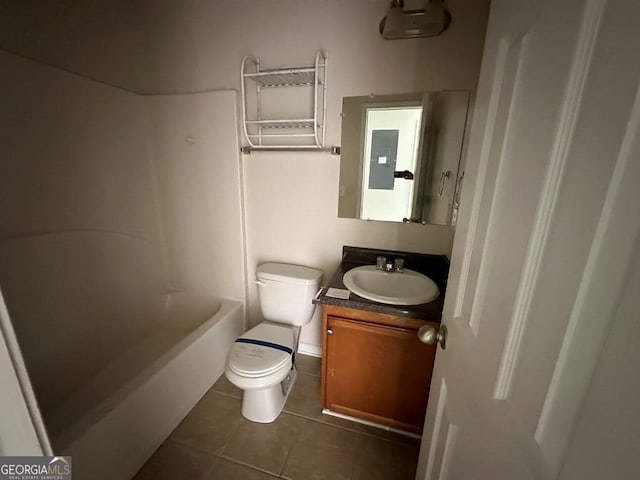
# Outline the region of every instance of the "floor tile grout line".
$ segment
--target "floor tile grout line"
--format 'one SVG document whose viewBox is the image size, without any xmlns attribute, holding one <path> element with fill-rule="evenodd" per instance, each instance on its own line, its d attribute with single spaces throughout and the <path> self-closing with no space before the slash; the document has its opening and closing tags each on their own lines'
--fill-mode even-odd
<svg viewBox="0 0 640 480">
<path fill-rule="evenodd" d="M 302 432 L 298 431 L 296 435 L 296 437 L 290 448 L 287 452 L 282 467 L 280 471 L 280 478 L 287 478 L 285 477 L 284 476 L 284 471 L 292 451 L 294 448 L 296 444 L 300 439 Z M 310 420 L 303 416 L 298 416 L 298 418 L 301 418 L 306 421 Z M 283 412 L 286 413 L 288 412 Z"/>
<path fill-rule="evenodd" d="M 229 439 L 221 439 L 225 442 L 216 448 L 205 448 L 219 443 L 199 442 L 190 443 L 188 436 L 183 439 L 170 436 L 162 443 L 169 443 L 193 454 L 204 455 L 213 460 L 208 471 L 213 472 L 216 464 L 225 461 L 238 466 L 233 469 L 242 468 L 248 469 L 246 473 L 250 475 L 263 474 L 266 479 L 300 480 L 296 468 L 292 469 L 293 477 L 285 475 L 288 463 L 292 461 L 297 465 L 296 445 L 301 445 L 305 436 L 304 432 L 310 428 L 322 428 L 329 435 L 345 435 L 351 444 L 351 464 L 349 469 L 342 470 L 341 478 L 352 480 L 367 473 L 366 466 L 364 470 L 360 466 L 364 451 L 371 449 L 385 451 L 389 448 L 395 449 L 415 446 L 413 442 L 404 441 L 403 437 L 388 436 L 382 428 L 379 436 L 373 431 L 357 429 L 359 424 L 350 425 L 348 424 L 332 423 L 334 418 L 323 414 L 319 416 L 319 402 L 311 400 L 311 396 L 316 390 L 315 382 L 322 376 L 300 371 L 300 379 L 305 378 L 313 383 L 302 384 L 297 382 L 302 389 L 296 400 L 291 406 L 293 410 L 287 410 L 286 404 L 282 412 L 282 417 L 289 417 L 288 422 L 294 422 L 299 425 L 289 448 L 284 453 L 281 466 L 268 465 L 279 472 L 266 470 L 263 466 L 255 465 L 252 459 L 241 454 L 235 458 L 227 455 L 236 452 L 228 451 Z M 220 386 L 224 390 L 216 390 L 213 386 L 208 390 L 203 399 L 212 392 L 216 394 L 210 397 L 211 403 L 204 402 L 198 414 L 192 411 L 185 418 L 193 416 L 199 421 L 216 422 L 205 413 L 221 402 L 225 405 L 238 404 L 238 409 L 233 411 L 233 415 L 241 418 L 239 406 L 242 401 L 242 391 L 232 392 L 233 388 L 221 381 Z M 241 426 L 233 421 L 228 431 L 235 431 Z M 256 473 L 249 474 L 249 470 Z"/>
<path fill-rule="evenodd" d="M 225 392 L 211 389 L 206 393 L 213 393 L 223 395 L 227 397 L 233 398 L 237 400 L 242 400 L 242 398 L 230 393 Z"/>
<path fill-rule="evenodd" d="M 282 413 L 305 419 L 317 423 L 361 435 L 368 438 L 378 439 L 390 443 L 401 445 L 413 445 L 411 442 L 403 441 L 387 438 L 383 436 L 374 434 L 374 433 L 365 432 L 346 426 L 334 424 L 315 417 L 308 416 L 294 411 L 287 410 L 286 405 L 282 412 Z M 224 396 L 228 398 L 232 398 L 241 402 L 242 399 L 226 392 L 210 389 L 209 392 L 213 392 Z"/>
<path fill-rule="evenodd" d="M 223 456 L 221 454 L 227 446 L 226 443 L 219 448 L 216 452 L 200 447 L 199 445 L 195 445 L 182 441 L 178 438 L 174 438 L 171 434 L 163 443 L 170 442 L 185 447 L 189 448 L 198 452 L 205 453 L 210 455 L 219 456 Z M 231 430 L 230 435 L 240 428 L 240 424 L 236 424 Z M 206 422 L 212 420 L 204 416 L 200 417 L 196 415 L 196 419 L 197 418 Z M 227 394 L 223 394 L 224 397 L 229 397 Z M 239 401 L 241 401 L 234 397 L 230 397 Z M 220 455 L 218 452 L 219 449 Z M 187 416 L 191 415 L 191 413 Z"/>
<path fill-rule="evenodd" d="M 183 448 L 187 448 L 199 453 L 203 453 L 212 456 L 221 456 L 207 449 L 184 442 L 178 439 L 171 438 L 167 438 L 163 444 L 166 444 L 167 442 L 172 443 L 179 446 Z"/>
<path fill-rule="evenodd" d="M 215 454 L 216 457 L 229 461 L 233 463 L 250 469 L 270 476 L 274 478 L 282 478 L 282 476 L 261 468 L 257 466 L 247 463 L 241 461 L 221 454 Z"/>
<path fill-rule="evenodd" d="M 283 413 L 306 419 L 307 420 L 327 426 L 357 434 L 365 437 L 383 441 L 399 445 L 408 446 L 414 445 L 410 442 L 403 442 L 387 438 L 370 433 L 356 430 L 345 426 L 333 424 L 313 417 L 309 417 L 299 413 L 283 410 Z"/>
</svg>

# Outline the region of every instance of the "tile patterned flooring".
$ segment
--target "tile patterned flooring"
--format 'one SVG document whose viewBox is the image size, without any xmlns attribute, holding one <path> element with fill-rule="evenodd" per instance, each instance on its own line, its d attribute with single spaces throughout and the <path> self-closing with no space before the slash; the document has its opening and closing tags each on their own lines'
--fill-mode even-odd
<svg viewBox="0 0 640 480">
<path fill-rule="evenodd" d="M 296 361 L 298 377 L 283 411 L 277 420 L 270 424 L 259 424 L 248 421 L 241 416 L 241 391 L 228 382 L 224 375 L 201 400 L 137 474 L 133 480 L 177 480 L 182 479 L 205 480 L 271 480 L 278 478 L 293 480 L 408 480 L 414 478 L 419 446 L 418 440 L 376 428 L 322 414 L 320 399 L 320 359 L 299 354 Z"/>
</svg>

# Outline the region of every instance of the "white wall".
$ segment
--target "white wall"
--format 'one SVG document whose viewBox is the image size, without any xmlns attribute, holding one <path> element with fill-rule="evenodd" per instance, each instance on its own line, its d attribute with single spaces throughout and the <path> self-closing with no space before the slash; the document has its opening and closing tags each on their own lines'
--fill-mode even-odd
<svg viewBox="0 0 640 480">
<path fill-rule="evenodd" d="M 179 2 L 150 0 L 146 3 L 153 16 L 148 18 L 150 55 L 150 91 L 180 92 L 213 88 L 239 88 L 239 68 L 243 55 L 256 55 L 264 67 L 311 63 L 318 48 L 324 48 L 329 54 L 328 120 L 327 141 L 329 145 L 340 144 L 340 113 L 342 97 L 371 93 L 384 94 L 439 89 L 474 89 L 478 74 L 489 1 L 448 0 L 453 19 L 451 29 L 442 37 L 408 40 L 384 41 L 378 33 L 378 24 L 388 5 L 388 0 L 290 0 Z M 369 222 L 337 218 L 339 157 L 317 153 L 258 153 L 243 157 L 249 277 L 261 261 L 295 262 L 325 270 L 325 281 L 339 262 L 342 246 L 346 244 L 434 253 L 450 254 L 453 231 L 450 227 L 407 225 L 383 222 Z M 312 325 L 304 328 L 302 342 L 320 346 L 320 324 L 317 315 Z M 250 323 L 260 321 L 255 286 L 249 283 Z"/>
<path fill-rule="evenodd" d="M 148 73 L 146 89 L 150 92 L 168 92 L 239 87 L 240 61 L 244 55 L 258 55 L 264 67 L 281 65 L 310 64 L 318 48 L 324 48 L 330 55 L 330 75 L 329 102 L 331 122 L 329 135 L 335 140 L 339 138 L 339 112 L 342 97 L 371 93 L 392 93 L 431 89 L 462 89 L 474 87 L 477 79 L 489 4 L 488 0 L 446 0 L 447 5 L 453 16 L 452 27 L 441 37 L 390 41 L 382 40 L 378 32 L 379 21 L 385 14 L 389 4 L 388 0 L 221 0 L 205 1 L 141 0 L 148 33 Z"/>
<path fill-rule="evenodd" d="M 147 313 L 155 295 L 162 290 L 153 187 L 146 150 L 144 104 L 141 97 L 0 51 L 0 89 L 3 107 L 0 115 L 0 284 L 41 406 L 45 414 L 73 388 L 91 376 L 108 361 L 144 335 L 152 326 Z"/>
<path fill-rule="evenodd" d="M 144 3 L 136 0 L 18 0 L 0 0 L 0 48 L 102 81 L 134 91 L 144 91 L 147 80 L 147 37 L 143 28 L 145 13 L 141 8 Z"/>
</svg>

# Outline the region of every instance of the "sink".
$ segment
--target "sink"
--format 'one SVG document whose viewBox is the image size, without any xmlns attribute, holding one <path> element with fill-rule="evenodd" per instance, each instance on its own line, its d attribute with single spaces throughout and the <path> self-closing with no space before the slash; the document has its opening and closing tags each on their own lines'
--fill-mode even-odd
<svg viewBox="0 0 640 480">
<path fill-rule="evenodd" d="M 373 264 L 354 268 L 346 272 L 343 277 L 343 283 L 352 292 L 364 298 L 382 303 L 396 305 L 416 305 L 426 303 L 438 297 L 439 290 L 436 284 L 428 277 L 418 272 L 408 269 L 401 272 L 389 272 L 378 269 Z"/>
</svg>

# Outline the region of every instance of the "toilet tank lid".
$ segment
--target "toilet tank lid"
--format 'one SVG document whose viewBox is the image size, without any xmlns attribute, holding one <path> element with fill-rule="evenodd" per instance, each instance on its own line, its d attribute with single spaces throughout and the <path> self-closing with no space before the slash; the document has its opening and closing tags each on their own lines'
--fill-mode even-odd
<svg viewBox="0 0 640 480">
<path fill-rule="evenodd" d="M 318 284 L 322 275 L 322 271 L 312 268 L 304 266 L 282 263 L 271 263 L 260 264 L 256 271 L 256 277 L 260 280 L 269 280 L 290 283 L 310 285 L 311 284 Z"/>
</svg>

